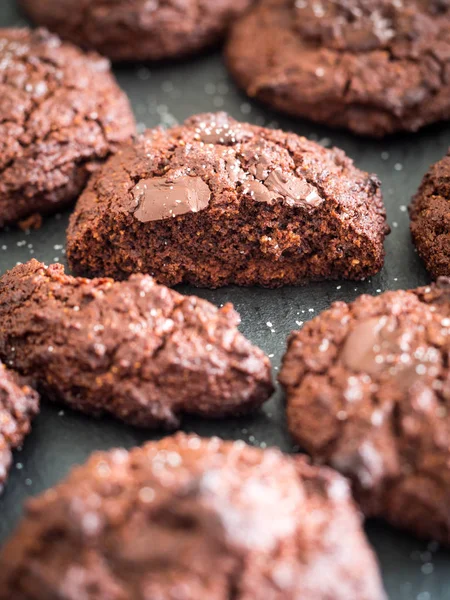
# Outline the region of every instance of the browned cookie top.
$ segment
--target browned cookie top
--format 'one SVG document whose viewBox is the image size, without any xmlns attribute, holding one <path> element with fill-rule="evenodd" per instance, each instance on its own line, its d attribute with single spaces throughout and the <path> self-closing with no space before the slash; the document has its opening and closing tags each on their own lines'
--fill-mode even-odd
<svg viewBox="0 0 450 600">
<path fill-rule="evenodd" d="M 429 123 L 450 117 L 450 3 L 446 0 L 262 0 L 234 26 L 227 50 L 228 63 L 239 84 L 250 94 L 284 111 L 330 125 L 349 128 L 357 133 L 379 136 L 401 130 L 416 130 Z"/>
<path fill-rule="evenodd" d="M 169 130 L 151 129 L 133 144 L 125 147 L 91 181 L 78 203 L 68 231 L 68 258 L 73 269 L 80 274 L 105 275 L 122 278 L 134 270 L 150 273 L 162 283 L 173 285 L 182 281 L 212 287 L 234 283 L 242 285 L 260 284 L 270 286 L 320 279 L 344 277 L 360 279 L 379 271 L 384 259 L 383 242 L 387 229 L 379 182 L 376 177 L 359 170 L 340 149 L 328 149 L 297 135 L 236 122 L 224 113 L 193 116 L 182 125 Z"/>
<path fill-rule="evenodd" d="M 425 176 L 419 189 L 410 207 L 411 227 L 412 236 L 419 254 L 425 263 L 426 267 L 434 278 L 441 276 L 450 276 L 450 213 L 449 209 L 450 197 L 450 151 L 442 160 L 433 165 Z"/>
<path fill-rule="evenodd" d="M 238 442 L 223 442 L 216 438 L 209 440 L 179 434 L 128 452 L 121 450 L 96 454 L 82 467 L 75 469 L 65 482 L 28 503 L 26 517 L 0 556 L 0 598 L 7 600 L 44 600 L 56 596 L 60 599 L 163 600 L 298 600 L 383 600 L 384 596 L 374 558 L 363 535 L 358 514 L 349 496 L 347 482 L 328 469 L 311 467 L 304 459 L 284 456 L 277 450 L 262 451 Z"/>
<path fill-rule="evenodd" d="M 11 462 L 11 450 L 19 447 L 30 430 L 31 419 L 37 414 L 39 407 L 39 399 L 38 394 L 13 372 L 0 363 L 0 494 L 3 488 Z"/>
<path fill-rule="evenodd" d="M 126 97 L 119 89 L 111 73 L 108 61 L 94 54 L 85 54 L 70 44 L 66 44 L 44 30 L 12 29 L 0 29 L 0 226 L 40 213 L 51 212 L 74 200 L 82 189 L 91 171 L 116 148 L 118 143 L 130 138 L 135 130 L 134 120 Z"/>
<path fill-rule="evenodd" d="M 157 426 L 176 427 L 182 414 L 186 413 L 212 417 L 240 414 L 254 409 L 264 403 L 272 393 L 270 362 L 263 352 L 249 343 L 238 331 L 239 317 L 229 303 L 219 310 L 210 303 L 193 296 L 187 297 L 165 287 L 157 285 L 150 276 L 134 275 L 128 281 L 117 283 L 110 279 L 86 280 L 65 275 L 62 265 L 45 266 L 33 260 L 11 270 L 0 279 L 0 356 L 20 372 L 35 378 L 46 395 L 85 412 L 95 414 L 108 413 L 135 425 L 147 427 Z"/>
<path fill-rule="evenodd" d="M 450 3 L 446 0 L 315 0 L 301 0 L 295 2 L 294 13 L 296 29 L 308 40 L 315 41 L 325 47 L 354 52 L 365 52 L 381 49 L 392 52 L 394 56 L 410 58 L 416 56 L 418 51 L 429 48 L 432 42 L 431 35 L 438 32 L 445 25 L 446 20 L 438 21 L 440 17 L 447 15 Z"/>
<path fill-rule="evenodd" d="M 291 336 L 279 379 L 287 391 L 287 409 L 289 428 L 297 442 L 317 460 L 329 464 L 351 478 L 354 483 L 355 492 L 366 514 L 381 516 L 420 535 L 450 543 L 450 375 L 448 360 L 450 349 L 450 280 L 441 279 L 436 286 L 410 291 L 387 292 L 377 297 L 361 296 L 353 304 L 337 303 Z"/>
<path fill-rule="evenodd" d="M 103 54 L 115 60 L 159 60 L 190 54 L 220 41 L 231 22 L 249 6 L 253 0 L 43 0 L 19 0 L 22 7 L 35 23 L 45 26 L 62 36 L 84 47 L 94 48 Z"/>
</svg>

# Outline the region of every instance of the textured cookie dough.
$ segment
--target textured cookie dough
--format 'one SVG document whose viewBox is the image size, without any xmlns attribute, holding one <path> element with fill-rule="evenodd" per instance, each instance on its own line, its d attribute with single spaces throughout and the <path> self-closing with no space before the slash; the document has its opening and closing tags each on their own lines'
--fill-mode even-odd
<svg viewBox="0 0 450 600">
<path fill-rule="evenodd" d="M 0 363 L 0 493 L 2 492 L 7 478 L 8 472 L 12 462 L 12 450 L 19 447 L 30 430 L 32 418 L 38 413 L 39 405 L 39 398 L 37 393 L 19 377 Z"/>
<path fill-rule="evenodd" d="M 91 179 L 71 218 L 67 239 L 67 256 L 72 269 L 82 275 L 124 278 L 134 271 L 149 273 L 160 283 L 173 285 L 183 282 L 213 288 L 229 284 L 275 286 L 338 278 L 363 279 L 380 271 L 384 260 L 383 241 L 388 230 L 378 179 L 359 170 L 341 150 L 324 148 L 297 135 L 239 123 L 224 113 L 193 116 L 182 125 L 166 131 L 161 129 L 150 130 L 131 145 L 126 146 Z"/>
<path fill-rule="evenodd" d="M 432 166 L 424 178 L 418 192 L 414 198 L 410 208 L 411 228 L 412 237 L 420 256 L 423 260 L 427 269 L 435 279 L 441 276 L 450 276 L 450 151 L 443 159 Z"/>
<path fill-rule="evenodd" d="M 0 279 L 0 357 L 23 374 L 35 378 L 42 393 L 49 399 L 64 402 L 73 408 L 94 415 L 108 413 L 133 425 L 145 427 L 178 427 L 181 416 L 185 413 L 211 417 L 245 414 L 263 404 L 272 393 L 270 361 L 263 352 L 249 343 L 238 331 L 239 317 L 230 304 L 218 309 L 210 303 L 195 297 L 187 297 L 156 283 L 150 276 L 134 275 L 127 281 L 118 283 L 108 279 L 87 280 L 66 275 L 61 264 L 47 267 L 35 260 L 11 270 Z"/>
<path fill-rule="evenodd" d="M 24 11 L 35 23 L 48 27 L 62 36 L 86 48 L 93 48 L 116 61 L 155 60 L 175 58 L 191 54 L 213 45 L 222 39 L 230 24 L 251 4 L 253 0 L 18 0 Z"/>
<path fill-rule="evenodd" d="M 387 292 L 377 297 L 362 296 L 350 305 L 340 301 L 291 336 L 279 379 L 287 391 L 287 413 L 289 428 L 296 441 L 319 463 L 327 463 L 353 480 L 355 495 L 366 515 L 383 517 L 393 524 L 423 537 L 436 539 L 449 546 L 450 542 L 450 375 L 448 360 L 450 349 L 450 279 L 440 279 L 437 285 L 410 291 Z"/>
<path fill-rule="evenodd" d="M 73 600 L 81 598 L 85 600 L 299 600 L 385 600 L 375 560 L 361 529 L 359 515 L 351 500 L 346 481 L 330 470 L 310 466 L 304 459 L 284 456 L 278 451 L 252 448 L 241 442 L 223 442 L 215 438 L 208 440 L 180 434 L 130 451 L 120 450 L 94 454 L 85 465 L 74 470 L 64 482 L 28 503 L 25 518 L 3 550 L 0 560 L 0 599 L 5 600 Z"/>
<path fill-rule="evenodd" d="M 233 26 L 226 52 L 229 68 L 239 85 L 250 95 L 281 111 L 331 126 L 348 128 L 355 133 L 379 137 L 399 131 L 415 131 L 427 124 L 450 118 L 450 4 L 448 0 L 263 0 Z"/>
<path fill-rule="evenodd" d="M 86 54 L 70 44 L 63 43 L 55 36 L 42 29 L 31 31 L 27 29 L 0 29 L 0 226 L 34 217 L 29 223 L 40 221 L 34 216 L 57 211 L 75 200 L 84 187 L 91 173 L 124 141 L 130 139 L 135 132 L 135 123 L 127 98 L 118 87 L 110 71 L 109 62 L 95 54 Z"/>
</svg>

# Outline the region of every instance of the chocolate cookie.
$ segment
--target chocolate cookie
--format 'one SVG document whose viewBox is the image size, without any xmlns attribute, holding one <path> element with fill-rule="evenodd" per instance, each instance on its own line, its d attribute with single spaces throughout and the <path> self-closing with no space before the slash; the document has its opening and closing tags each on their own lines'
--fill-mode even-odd
<svg viewBox="0 0 450 600">
<path fill-rule="evenodd" d="M 93 48 L 117 61 L 130 60 L 160 60 L 188 55 L 215 44 L 223 37 L 231 22 L 249 6 L 253 0 L 115 0 L 19 0 L 20 5 L 33 21 L 84 47 Z"/>
<path fill-rule="evenodd" d="M 60 42 L 59 38 L 41 29 L 33 32 L 27 29 L 0 29 L 0 227 L 34 215 L 53 212 L 72 202 L 79 195 L 91 173 L 116 148 L 118 143 L 130 138 L 135 131 L 134 119 L 126 96 L 119 89 L 111 73 L 108 61 L 94 54 L 85 54 L 72 45 Z"/>
<path fill-rule="evenodd" d="M 419 189 L 410 207 L 411 229 L 413 240 L 421 257 L 424 261 L 427 269 L 435 279 L 440 276 L 450 276 L 450 215 L 449 211 L 450 197 L 450 152 L 440 161 L 433 165 L 425 176 Z"/>
<path fill-rule="evenodd" d="M 227 47 L 227 61 L 231 72 L 240 86 L 251 96 L 261 100 L 277 109 L 295 116 L 305 117 L 327 125 L 347 128 L 358 134 L 380 137 L 399 131 L 415 131 L 427 124 L 450 118 L 450 1 L 441 0 L 262 0 L 233 27 Z"/>
<path fill-rule="evenodd" d="M 339 301 L 291 337 L 279 379 L 287 390 L 287 411 L 289 428 L 296 441 L 320 463 L 327 463 L 352 479 L 356 496 L 367 516 L 379 516 L 422 537 L 437 539 L 446 545 L 450 544 L 450 373 L 448 361 L 450 350 L 450 279 L 441 279 L 435 286 L 409 291 L 388 292 L 376 297 L 362 296 L 350 305 Z"/>
<path fill-rule="evenodd" d="M 51 399 L 65 402 L 73 408 L 95 415 L 109 413 L 131 424 L 146 427 L 162 426 L 177 427 L 182 414 L 189 413 L 209 417 L 245 414 L 264 403 L 273 392 L 269 359 L 238 332 L 239 317 L 230 304 L 218 309 L 209 303 L 196 297 L 187 297 L 157 284 L 149 276 L 135 275 L 125 282 L 117 283 L 109 279 L 86 280 L 65 275 L 62 265 L 45 266 L 33 259 L 27 264 L 17 266 L 0 279 L 0 356 L 24 375 L 33 376 L 44 394 Z"/>
<path fill-rule="evenodd" d="M 327 149 L 296 135 L 239 123 L 223 113 L 194 116 L 182 125 L 166 131 L 159 129 L 150 130 L 132 145 L 126 146 L 95 175 L 77 205 L 68 230 L 67 253 L 70 265 L 75 272 L 86 275 L 106 275 L 122 279 L 134 271 L 150 273 L 161 283 L 173 285 L 183 282 L 213 288 L 229 284 L 275 286 L 338 278 L 363 279 L 381 270 L 384 258 L 383 242 L 387 229 L 378 178 L 357 169 L 340 149 Z"/>
<path fill-rule="evenodd" d="M 9 370 L 0 362 L 0 493 L 2 492 L 12 460 L 11 450 L 19 447 L 30 430 L 31 420 L 37 413 L 39 408 L 39 399 L 38 394 L 13 372 Z"/>
<path fill-rule="evenodd" d="M 263 451 L 238 442 L 233 443 L 179 434 L 129 451 L 121 450 L 94 454 L 85 465 L 74 470 L 63 483 L 28 503 L 25 518 L 3 550 L 0 560 L 0 597 L 5 600 L 96 599 L 235 600 L 381 600 L 385 598 L 374 557 L 363 535 L 358 514 L 351 500 L 346 481 L 330 470 L 310 466 L 304 459 L 285 456 L 276 450 Z"/>
</svg>

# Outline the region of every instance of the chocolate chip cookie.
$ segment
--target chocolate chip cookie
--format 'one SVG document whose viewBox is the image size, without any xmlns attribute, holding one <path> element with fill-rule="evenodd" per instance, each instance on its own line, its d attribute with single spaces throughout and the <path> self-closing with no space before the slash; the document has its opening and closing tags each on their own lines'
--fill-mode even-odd
<svg viewBox="0 0 450 600">
<path fill-rule="evenodd" d="M 135 131 L 134 119 L 126 96 L 119 89 L 111 73 L 108 61 L 94 54 L 85 54 L 71 44 L 63 43 L 55 36 L 42 29 L 31 31 L 27 29 L 0 29 L 0 226 L 58 210 L 74 201 L 84 187 L 89 176 L 107 156 L 114 152 L 118 144 L 130 138 Z"/>
<path fill-rule="evenodd" d="M 131 424 L 144 427 L 178 427 L 182 413 L 216 417 L 246 413 L 264 403 L 273 391 L 269 359 L 238 332 L 239 317 L 230 304 L 218 309 L 210 303 L 195 297 L 187 297 L 158 284 L 149 276 L 136 275 L 124 282 L 115 282 L 109 279 L 87 280 L 66 275 L 61 265 L 45 266 L 35 260 L 11 270 L 0 279 L 0 356 L 24 375 L 34 377 L 46 398 L 64 402 L 73 408 L 94 415 L 108 413 Z"/>
<path fill-rule="evenodd" d="M 168 59 L 188 55 L 215 44 L 222 38 L 233 20 L 251 5 L 251 0 L 67 0 L 18 0 L 27 15 L 36 23 L 47 27 L 53 31 L 83 47 L 93 48 L 116 61 L 153 60 Z"/>
<path fill-rule="evenodd" d="M 443 159 L 432 166 L 424 178 L 418 192 L 414 198 L 410 207 L 411 229 L 413 239 L 419 254 L 424 261 L 427 269 L 435 279 L 440 276 L 450 276 L 450 215 L 449 211 L 450 197 L 450 151 Z"/>
<path fill-rule="evenodd" d="M 71 218 L 67 239 L 67 255 L 71 268 L 78 274 L 93 276 L 111 276 L 120 280 L 135 271 L 149 273 L 161 283 L 173 285 L 183 282 L 214 288 L 229 284 L 275 286 L 338 278 L 363 279 L 380 271 L 384 260 L 383 242 L 388 229 L 378 179 L 358 169 L 341 150 L 325 148 L 297 135 L 239 123 L 224 113 L 193 116 L 182 125 L 169 130 L 151 129 L 133 144 L 125 146 L 91 180 Z"/>
<path fill-rule="evenodd" d="M 227 600 L 299 600 L 385 600 L 375 560 L 362 531 L 358 513 L 351 500 L 346 481 L 330 470 L 310 466 L 303 458 L 288 457 L 275 450 L 260 450 L 238 442 L 233 443 L 179 434 L 129 451 L 121 450 L 94 454 L 85 465 L 74 470 L 64 482 L 28 503 L 25 518 L 4 548 L 0 558 L 0 598 L 7 600 L 82 599 Z"/>
<path fill-rule="evenodd" d="M 450 118 L 450 4 L 447 0 L 301 0 L 262 0 L 233 27 L 227 48 L 227 61 L 231 72 L 240 86 L 250 95 L 281 111 L 331 126 L 347 128 L 358 134 L 380 137 L 399 131 L 415 131 L 427 124 Z"/>
<path fill-rule="evenodd" d="M 0 363 L 0 493 L 2 492 L 12 460 L 12 449 L 19 447 L 30 430 L 32 418 L 37 414 L 39 407 L 39 398 L 37 393 L 19 377 Z"/>
<path fill-rule="evenodd" d="M 450 280 L 441 278 L 436 285 L 411 291 L 388 292 L 376 297 L 362 296 L 350 305 L 340 301 L 291 336 L 279 380 L 287 390 L 287 411 L 289 428 L 296 441 L 320 463 L 327 463 L 352 479 L 356 496 L 366 515 L 384 517 L 393 524 L 426 538 L 433 538 L 447 545 L 450 541 L 450 374 L 448 362 L 450 347 Z"/>
</svg>

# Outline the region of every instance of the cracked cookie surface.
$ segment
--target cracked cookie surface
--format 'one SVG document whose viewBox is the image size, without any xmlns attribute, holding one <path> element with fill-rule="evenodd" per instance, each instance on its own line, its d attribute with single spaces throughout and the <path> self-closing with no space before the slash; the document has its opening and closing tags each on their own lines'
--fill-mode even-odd
<svg viewBox="0 0 450 600">
<path fill-rule="evenodd" d="M 449 367 L 450 337 L 450 280 L 441 277 L 437 285 L 410 291 L 387 292 L 377 297 L 361 296 L 353 304 L 337 303 L 291 336 L 279 378 L 287 393 L 287 415 L 289 428 L 295 440 L 319 462 L 329 464 L 353 480 L 355 495 L 366 515 L 381 517 L 420 536 L 438 540 L 446 545 L 450 545 L 450 371 Z"/>
<path fill-rule="evenodd" d="M 158 284 L 150 276 L 134 275 L 128 281 L 116 282 L 110 279 L 87 280 L 66 275 L 61 264 L 47 267 L 33 260 L 11 270 L 0 279 L 0 356 L 23 374 L 35 378 L 44 396 L 52 400 L 61 401 L 78 410 L 95 415 L 110 414 L 131 424 L 144 427 L 178 427 L 182 414 L 193 414 L 212 418 L 246 413 L 262 405 L 272 393 L 270 361 L 262 351 L 250 344 L 238 330 L 239 317 L 229 303 L 220 309 L 199 298 L 185 296 Z"/>
<path fill-rule="evenodd" d="M 192 54 L 217 43 L 224 35 L 232 21 L 251 5 L 251 0 L 68 0 L 20 0 L 20 4 L 29 17 L 37 24 L 44 26 L 83 47 L 92 48 L 116 61 L 156 60 L 169 59 Z"/>
<path fill-rule="evenodd" d="M 123 278 L 135 271 L 149 273 L 161 283 L 173 285 L 183 282 L 213 288 L 229 284 L 275 286 L 338 278 L 361 279 L 380 271 L 384 260 L 383 241 L 388 230 L 379 182 L 376 177 L 359 170 L 341 150 L 324 148 L 297 135 L 236 122 L 224 113 L 193 116 L 182 125 L 166 131 L 161 129 L 149 130 L 132 145 L 124 147 L 91 180 L 71 217 L 67 238 L 67 256 L 72 269 L 82 275 Z"/>
<path fill-rule="evenodd" d="M 0 363 L 0 493 L 2 492 L 12 460 L 12 450 L 20 447 L 31 428 L 31 420 L 39 411 L 39 396 L 24 380 Z"/>
<path fill-rule="evenodd" d="M 250 95 L 284 112 L 331 126 L 347 128 L 358 134 L 380 137 L 399 131 L 415 131 L 427 124 L 450 118 L 450 3 L 446 0 L 316 0 L 262 0 L 232 28 L 226 51 L 229 68 L 239 85 Z"/>
<path fill-rule="evenodd" d="M 128 101 L 117 85 L 111 73 L 108 61 L 95 54 L 85 54 L 70 44 L 63 43 L 55 36 L 42 29 L 31 31 L 27 29 L 0 29 L 0 226 L 58 210 L 75 200 L 85 185 L 90 175 L 116 148 L 118 144 L 131 138 L 135 131 L 134 119 Z"/>
<path fill-rule="evenodd" d="M 419 189 L 410 206 L 411 230 L 413 240 L 420 256 L 423 260 L 427 269 L 435 280 L 440 276 L 450 276 L 450 215 L 449 211 L 450 197 L 450 150 L 446 156 L 431 167 L 423 179 Z"/>
<path fill-rule="evenodd" d="M 223 442 L 217 438 L 207 439 L 179 434 L 129 451 L 121 450 L 94 454 L 85 465 L 74 470 L 64 482 L 28 503 L 26 515 L 19 528 L 6 545 L 0 558 L 0 598 L 7 600 L 37 600 L 56 596 L 61 600 L 107 598 L 113 600 L 328 600 L 385 600 L 375 559 L 362 531 L 359 514 L 350 497 L 347 482 L 331 470 L 310 466 L 304 458 L 283 456 L 278 450 L 260 450 L 239 442 Z"/>
</svg>

